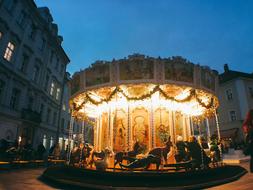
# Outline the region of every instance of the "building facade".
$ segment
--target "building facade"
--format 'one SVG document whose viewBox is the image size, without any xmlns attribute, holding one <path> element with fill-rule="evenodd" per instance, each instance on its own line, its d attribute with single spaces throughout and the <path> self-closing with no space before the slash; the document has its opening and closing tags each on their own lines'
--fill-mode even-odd
<svg viewBox="0 0 253 190">
<path fill-rule="evenodd" d="M 224 138 L 229 138 L 234 141 L 239 143 L 243 140 L 244 136 L 242 130 L 242 123 L 245 118 L 248 111 L 253 108 L 253 73 L 246 73 L 230 70 L 227 64 L 225 64 L 223 73 L 219 75 L 219 92 L 218 96 L 220 101 L 219 112 L 220 125 L 222 129 L 221 134 Z"/>
<path fill-rule="evenodd" d="M 14 0 L 2 0 L 0 3 L 0 139 L 4 138 L 9 141 L 13 141 L 18 140 L 22 143 L 32 142 L 35 147 L 44 140 L 45 145 L 48 147 L 53 144 L 62 125 L 67 125 L 68 109 L 63 108 L 66 103 L 64 99 L 64 94 L 63 90 L 66 82 L 66 66 L 70 61 L 61 45 L 63 38 L 58 35 L 58 28 L 53 19 L 48 8 L 44 7 L 38 8 L 33 0 L 20 1 Z M 62 118 L 65 118 L 63 122 Z"/>
</svg>

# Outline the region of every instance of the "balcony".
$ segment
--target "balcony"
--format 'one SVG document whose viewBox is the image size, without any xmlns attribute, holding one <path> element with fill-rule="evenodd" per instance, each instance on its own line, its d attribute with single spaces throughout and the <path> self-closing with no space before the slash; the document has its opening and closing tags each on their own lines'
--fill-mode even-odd
<svg viewBox="0 0 253 190">
<path fill-rule="evenodd" d="M 30 109 L 22 109 L 21 116 L 21 118 L 28 121 L 33 122 L 38 124 L 41 123 L 41 115 L 37 112 L 34 111 Z"/>
</svg>

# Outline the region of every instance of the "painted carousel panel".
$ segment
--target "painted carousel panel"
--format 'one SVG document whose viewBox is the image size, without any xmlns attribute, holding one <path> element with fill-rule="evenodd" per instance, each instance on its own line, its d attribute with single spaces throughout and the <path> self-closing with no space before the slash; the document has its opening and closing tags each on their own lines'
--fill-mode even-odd
<svg viewBox="0 0 253 190">
<path fill-rule="evenodd" d="M 111 82 L 110 81 L 110 64 L 108 63 L 101 63 L 100 62 L 93 64 L 92 67 L 85 70 L 86 87 L 88 87 L 102 84 Z"/>
<path fill-rule="evenodd" d="M 215 75 L 210 69 L 206 68 L 203 68 L 202 66 L 201 71 L 201 84 L 202 86 L 207 88 L 213 91 L 215 91 Z"/>
<path fill-rule="evenodd" d="M 194 65 L 185 59 L 181 57 L 177 56 L 178 57 L 173 57 L 166 60 L 165 63 L 165 80 L 171 80 L 183 82 L 193 83 L 194 79 Z"/>
<path fill-rule="evenodd" d="M 153 60 L 143 59 L 133 59 L 131 60 L 123 61 L 119 62 L 119 70 L 120 80 L 133 80 L 150 79 L 154 79 L 154 64 Z"/>
<path fill-rule="evenodd" d="M 115 118 L 114 116 L 113 137 L 113 151 L 117 152 L 124 151 L 127 147 L 127 142 L 126 138 L 127 132 L 127 119 L 125 110 L 121 109 L 117 110 L 116 109 Z"/>
<path fill-rule="evenodd" d="M 80 89 L 80 75 L 79 74 L 75 74 L 72 78 L 71 82 L 70 80 L 71 95 L 72 95 L 79 91 Z"/>
</svg>

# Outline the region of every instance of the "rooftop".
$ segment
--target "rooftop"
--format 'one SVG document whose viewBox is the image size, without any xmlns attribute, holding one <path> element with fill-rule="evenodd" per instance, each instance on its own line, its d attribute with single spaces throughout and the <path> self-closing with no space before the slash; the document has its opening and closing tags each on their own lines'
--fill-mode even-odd
<svg viewBox="0 0 253 190">
<path fill-rule="evenodd" d="M 230 70 L 227 64 L 225 64 L 224 67 L 224 72 L 219 75 L 219 82 L 220 84 L 225 83 L 225 82 L 230 81 L 237 78 L 242 78 L 240 77 L 244 78 L 253 79 L 253 73 L 247 73 L 236 71 Z"/>
</svg>

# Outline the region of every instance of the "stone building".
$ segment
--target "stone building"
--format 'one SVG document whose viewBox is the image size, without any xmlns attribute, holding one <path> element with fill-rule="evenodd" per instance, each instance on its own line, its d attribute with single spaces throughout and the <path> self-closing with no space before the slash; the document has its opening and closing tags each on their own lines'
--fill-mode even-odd
<svg viewBox="0 0 253 190">
<path fill-rule="evenodd" d="M 44 140 L 47 149 L 54 141 L 57 137 L 57 133 L 61 130 L 62 126 L 67 124 L 68 109 L 64 109 L 66 102 L 62 95 L 66 79 L 66 66 L 70 61 L 61 45 L 64 38 L 58 34 L 58 28 L 57 24 L 53 23 L 53 19 L 48 8 L 44 7 L 38 8 L 33 0 L 18 1 L 16 0 L 2 0 L 0 3 L 0 139 L 4 138 L 10 141 L 18 140 L 22 143 L 26 143 L 29 139 L 35 147 Z"/>
<path fill-rule="evenodd" d="M 218 95 L 220 103 L 219 110 L 219 115 L 221 130 L 222 128 L 221 135 L 222 137 L 238 142 L 242 141 L 243 139 L 242 124 L 247 112 L 251 109 L 253 109 L 253 73 L 247 73 L 230 70 L 227 64 L 225 64 L 223 73 L 219 75 L 219 93 Z"/>
</svg>

